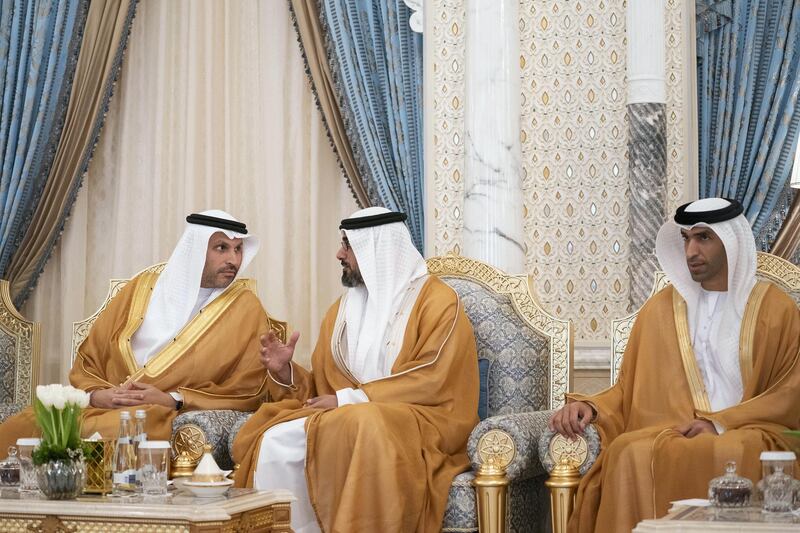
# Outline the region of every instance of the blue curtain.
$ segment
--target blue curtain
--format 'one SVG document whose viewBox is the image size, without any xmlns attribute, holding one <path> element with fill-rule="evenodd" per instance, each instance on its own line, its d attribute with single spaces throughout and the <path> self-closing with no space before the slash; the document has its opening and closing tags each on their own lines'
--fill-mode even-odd
<svg viewBox="0 0 800 533">
<path fill-rule="evenodd" d="M 36 207 L 50 168 L 63 124 L 88 4 L 88 0 L 3 0 L 0 15 L 0 94 L 2 107 L 0 111 L 0 224 L 0 273 L 4 272 L 26 229 L 26 224 Z"/>
<path fill-rule="evenodd" d="M 772 240 L 780 226 L 775 220 L 786 216 L 792 193 L 787 187 L 797 143 L 800 112 L 798 97 L 800 89 L 800 2 L 793 0 L 697 0 L 697 55 L 700 162 L 700 197 L 722 196 L 740 199 L 762 250 L 769 247 L 770 227 L 777 225 Z"/>
<path fill-rule="evenodd" d="M 423 206 L 422 37 L 411 30 L 408 23 L 411 12 L 402 0 L 327 0 L 319 4 L 321 22 L 337 98 L 344 120 L 347 137 L 352 146 L 359 172 L 371 204 L 408 213 L 408 224 L 415 245 L 422 252 L 424 221 Z"/>
</svg>

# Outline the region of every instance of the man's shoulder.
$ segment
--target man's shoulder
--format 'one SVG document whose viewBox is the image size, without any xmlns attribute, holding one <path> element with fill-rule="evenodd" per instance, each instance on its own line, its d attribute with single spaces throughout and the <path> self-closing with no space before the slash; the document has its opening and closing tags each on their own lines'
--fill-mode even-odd
<svg viewBox="0 0 800 533">
<path fill-rule="evenodd" d="M 780 315 L 800 313 L 797 302 L 779 286 L 770 282 L 765 282 L 767 286 L 763 299 L 761 307 L 762 311 L 766 310 L 771 314 Z"/>
<path fill-rule="evenodd" d="M 458 300 L 458 295 L 455 289 L 435 275 L 428 275 L 425 284 L 422 289 L 426 297 L 446 301 L 453 302 Z"/>
<path fill-rule="evenodd" d="M 435 313 L 440 313 L 451 307 L 455 309 L 459 308 L 459 297 L 455 289 L 439 278 L 434 275 L 429 275 L 420 291 L 418 298 L 418 304 Z"/>
<path fill-rule="evenodd" d="M 669 305 L 671 308 L 675 289 L 673 285 L 668 285 L 657 292 L 646 300 L 639 311 L 640 314 L 645 313 L 658 308 L 664 305 Z"/>
</svg>

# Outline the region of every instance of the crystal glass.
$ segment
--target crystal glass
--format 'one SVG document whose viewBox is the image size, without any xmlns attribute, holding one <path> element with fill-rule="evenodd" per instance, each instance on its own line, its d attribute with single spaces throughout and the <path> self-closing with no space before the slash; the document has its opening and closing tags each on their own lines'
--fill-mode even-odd
<svg viewBox="0 0 800 533">
<path fill-rule="evenodd" d="M 20 471 L 20 477 L 19 492 L 33 492 L 38 491 L 38 484 L 36 478 L 36 470 L 32 461 L 32 454 L 35 447 L 39 445 L 41 439 L 35 438 L 21 438 L 17 440 L 17 446 L 19 451 Z"/>
<path fill-rule="evenodd" d="M 775 467 L 775 471 L 765 479 L 764 488 L 764 493 L 763 510 L 767 512 L 784 513 L 792 510 L 794 495 L 794 482 L 793 478 L 783 472 L 782 466 L 779 465 Z"/>
<path fill-rule="evenodd" d="M 709 485 L 708 497 L 712 504 L 718 507 L 745 507 L 749 504 L 752 492 L 753 484 L 749 479 L 740 476 L 736 474 L 736 462 L 730 461 L 725 464 L 725 475 L 712 479 Z"/>
<path fill-rule="evenodd" d="M 167 441 L 145 441 L 140 443 L 137 450 L 139 471 L 138 476 L 141 486 L 142 491 L 145 495 L 154 496 L 162 496 L 167 494 L 167 487 L 168 469 L 170 453 L 170 443 Z"/>
<path fill-rule="evenodd" d="M 83 456 L 75 459 L 63 459 L 53 460 L 37 466 L 37 479 L 40 490 L 49 499 L 74 499 L 82 492 L 85 482 L 85 466 Z"/>
<path fill-rule="evenodd" d="M 17 456 L 17 448 L 11 445 L 8 449 L 8 457 L 0 462 L 0 486 L 16 486 L 19 484 L 20 474 L 20 462 Z"/>
</svg>

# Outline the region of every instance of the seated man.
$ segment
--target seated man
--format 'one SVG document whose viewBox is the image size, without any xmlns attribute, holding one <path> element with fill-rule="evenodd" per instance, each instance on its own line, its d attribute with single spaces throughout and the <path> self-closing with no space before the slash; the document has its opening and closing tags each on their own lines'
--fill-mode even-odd
<svg viewBox="0 0 800 533">
<path fill-rule="evenodd" d="M 245 268 L 258 251 L 258 241 L 247 233 L 246 227 L 225 212 L 213 210 L 187 217 L 188 226 L 161 274 L 144 273 L 131 280 L 99 315 L 78 352 L 69 376 L 72 385 L 90 392 L 90 408 L 85 410 L 82 432 L 85 437 L 98 430 L 104 437 L 115 437 L 119 426 L 119 409 L 146 408 L 148 436 L 152 439 L 170 439 L 172 419 L 182 410 L 207 409 L 256 410 L 266 393 L 266 373 L 259 359 L 259 337 L 268 330 L 268 319 L 256 295 L 239 284 L 232 284 L 239 271 Z M 37 435 L 32 409 L 28 408 L 0 424 L 0 450 L 18 438 Z"/>
<path fill-rule="evenodd" d="M 725 461 L 735 460 L 740 474 L 755 481 L 760 478 L 760 451 L 790 448 L 784 430 L 800 427 L 800 364 L 800 312 L 792 299 L 774 285 L 756 280 L 756 250 L 751 230 L 738 201 L 711 197 L 681 206 L 672 220 L 664 224 L 657 235 L 656 254 L 672 285 L 654 295 L 643 306 L 631 332 L 617 384 L 596 396 L 568 395 L 569 403 L 551 417 L 550 428 L 571 438 L 593 420 L 601 435 L 602 449 L 597 461 L 580 482 L 575 510 L 569 524 L 569 531 L 629 532 L 641 520 L 665 515 L 672 500 L 707 497 L 708 481 L 723 473 Z"/>
<path fill-rule="evenodd" d="M 292 528 L 299 533 L 323 530 L 327 532 L 427 532 L 440 530 L 453 477 L 470 468 L 465 444 L 477 420 L 478 386 L 477 352 L 472 328 L 455 291 L 437 278 L 428 276 L 425 262 L 413 245 L 402 214 L 375 207 L 365 209 L 342 221 L 343 244 L 336 256 L 343 266 L 342 282 L 348 289 L 326 314 L 311 361 L 312 373 L 291 362 L 298 332 L 284 346 L 270 333 L 262 341 L 262 358 L 271 378 L 267 381 L 271 398 L 280 402 L 263 405 L 240 430 L 234 443 L 233 458 L 240 466 L 236 483 L 261 489 L 288 488 L 299 498 L 292 511 Z"/>
</svg>

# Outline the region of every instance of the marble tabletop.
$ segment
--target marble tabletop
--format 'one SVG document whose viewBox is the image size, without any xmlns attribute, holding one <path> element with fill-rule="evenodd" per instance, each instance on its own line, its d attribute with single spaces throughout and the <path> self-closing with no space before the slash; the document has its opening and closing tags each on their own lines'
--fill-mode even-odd
<svg viewBox="0 0 800 533">
<path fill-rule="evenodd" d="M 112 516 L 123 518 L 170 518 L 195 522 L 202 522 L 216 520 L 227 520 L 234 514 L 279 503 L 289 503 L 296 499 L 288 490 L 261 491 L 246 489 L 231 488 L 223 496 L 211 498 L 198 498 L 186 492 L 171 490 L 167 496 L 136 496 L 127 498 L 93 495 L 84 495 L 72 500 L 48 500 L 40 493 L 20 493 L 14 488 L 1 488 L 0 493 L 0 514 L 16 513 L 35 514 L 57 514 L 61 516 L 107 517 Z"/>
<path fill-rule="evenodd" d="M 637 533 L 656 531 L 706 532 L 711 531 L 746 532 L 757 531 L 781 532 L 790 531 L 800 531 L 800 516 L 795 513 L 763 513 L 760 507 L 734 508 L 719 508 L 708 506 L 685 506 L 679 505 L 672 508 L 667 516 L 654 520 L 646 520 L 638 524 L 633 531 Z"/>
</svg>

